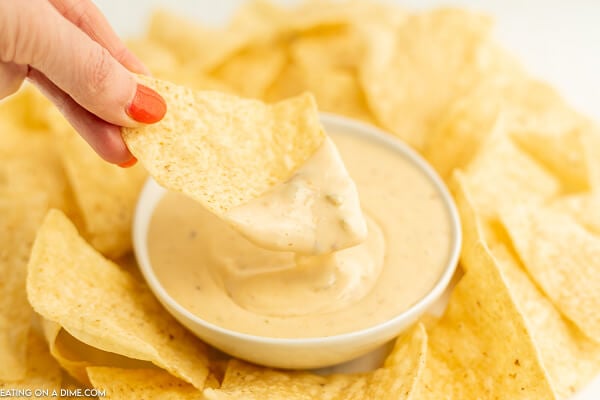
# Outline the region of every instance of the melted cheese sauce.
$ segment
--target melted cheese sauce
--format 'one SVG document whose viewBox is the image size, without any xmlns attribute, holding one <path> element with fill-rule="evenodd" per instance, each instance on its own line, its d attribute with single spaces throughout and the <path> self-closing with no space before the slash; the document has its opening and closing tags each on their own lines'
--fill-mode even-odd
<svg viewBox="0 0 600 400">
<path fill-rule="evenodd" d="M 276 186 L 263 195 L 229 211 L 224 217 L 235 229 L 260 246 L 266 248 L 305 254 L 326 254 L 356 245 L 366 239 L 367 227 L 361 209 L 355 185 L 348 173 L 339 153 L 330 138 L 326 138 L 319 150 L 287 181 Z"/>
<path fill-rule="evenodd" d="M 148 235 L 150 258 L 157 277 L 171 297 L 193 313 L 210 322 L 231 330 L 262 336 L 287 338 L 327 336 L 364 329 L 394 317 L 421 299 L 438 281 L 450 256 L 451 238 L 451 222 L 449 213 L 437 189 L 419 169 L 392 149 L 373 140 L 334 132 L 331 136 L 357 189 L 366 222 L 366 238 L 358 244 L 344 249 L 335 242 L 340 233 L 323 233 L 316 236 L 329 245 L 321 248 L 317 255 L 302 254 L 296 250 L 304 246 L 314 251 L 315 242 L 296 240 L 295 251 L 276 251 L 259 246 L 256 240 L 250 241 L 247 233 L 241 233 L 191 200 L 174 193 L 167 193 L 159 203 L 152 218 Z M 306 183 L 320 178 L 314 174 L 325 174 L 331 157 L 325 155 L 295 176 L 302 180 L 299 191 L 306 190 Z M 272 223 L 271 219 L 287 217 L 260 202 L 252 208 L 266 224 Z M 339 213 L 328 213 L 324 202 L 324 214 L 310 206 L 310 215 L 323 215 L 325 219 L 355 217 L 357 204 Z M 302 209 L 301 194 L 277 193 L 275 197 L 291 199 L 292 211 Z M 342 184 L 339 188 L 345 189 L 350 196 L 341 201 L 326 199 L 332 192 L 322 193 L 320 199 L 333 205 L 347 203 L 355 187 Z M 285 221 L 304 223 L 301 211 Z M 329 229 L 348 228 L 329 219 Z M 360 236 L 360 230 L 350 231 L 350 236 Z M 360 227 L 360 220 L 354 220 L 353 224 Z"/>
</svg>

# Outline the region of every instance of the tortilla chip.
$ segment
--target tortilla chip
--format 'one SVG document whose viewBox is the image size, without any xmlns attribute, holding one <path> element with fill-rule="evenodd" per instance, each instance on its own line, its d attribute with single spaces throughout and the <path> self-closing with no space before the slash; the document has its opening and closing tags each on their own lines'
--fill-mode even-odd
<svg viewBox="0 0 600 400">
<path fill-rule="evenodd" d="M 142 82 L 152 87 L 162 94 L 168 104 L 168 112 L 161 122 L 139 128 L 123 128 L 123 136 L 129 148 L 160 184 L 172 190 L 183 193 L 199 202 L 216 214 L 223 214 L 229 209 L 259 196 L 277 183 L 285 180 L 319 148 L 325 137 L 319 118 L 314 99 L 308 94 L 272 105 L 215 92 L 196 92 L 164 82 L 148 78 L 141 78 Z"/>
<path fill-rule="evenodd" d="M 571 322 L 562 317 L 560 313 L 534 284 L 523 270 L 510 246 L 510 238 L 498 221 L 484 220 L 475 213 L 470 196 L 461 182 L 460 175 L 455 178 L 455 194 L 458 208 L 463 224 L 463 239 L 466 244 L 482 239 L 488 247 L 505 279 L 511 295 L 524 317 L 527 328 L 532 336 L 552 385 L 560 398 L 568 397 L 592 379 L 600 370 L 600 346 L 584 336 Z M 463 256 L 463 266 L 477 265 L 469 257 L 467 251 Z"/>
<path fill-rule="evenodd" d="M 20 193 L 27 194 L 31 196 L 46 196 L 49 206 L 63 210 L 66 212 L 71 212 L 74 206 L 72 196 L 69 189 L 65 175 L 58 159 L 50 160 L 31 158 L 25 156 L 18 155 L 4 158 L 0 156 L 0 190 L 15 193 Z M 53 150 L 49 149 L 46 151 L 50 152 Z M 58 160 L 58 164 L 54 163 Z"/>
<path fill-rule="evenodd" d="M 247 0 L 240 4 L 234 12 L 228 25 L 228 30 L 236 32 L 246 32 L 255 36 L 252 37 L 264 38 L 270 37 L 285 28 L 285 24 L 289 17 L 289 11 L 268 0 Z"/>
<path fill-rule="evenodd" d="M 199 71 L 195 65 L 187 64 L 182 64 L 171 50 L 156 42 L 145 38 L 141 38 L 127 41 L 128 46 L 144 63 L 150 70 L 153 76 L 159 79 L 167 80 L 177 84 L 186 86 L 198 90 L 217 90 L 227 92 L 232 92 L 232 89 L 223 82 L 209 76 L 207 72 Z"/>
<path fill-rule="evenodd" d="M 321 26 L 295 36 L 288 46 L 290 53 L 290 59 L 279 76 L 265 94 L 265 101 L 277 101 L 297 95 L 307 90 L 314 92 L 316 96 L 321 98 L 318 104 L 328 106 L 332 99 L 336 99 L 333 103 L 343 105 L 342 111 L 348 109 L 345 103 L 354 104 L 356 97 L 360 99 L 358 103 L 361 109 L 358 115 L 364 114 L 361 108 L 368 109 L 361 84 L 357 80 L 357 67 L 364 61 L 367 43 L 379 43 L 391 39 L 394 27 L 381 23 L 375 24 L 370 20 L 362 18 L 356 20 L 352 25 L 344 24 Z M 356 106 L 353 105 L 349 112 L 343 113 L 354 117 Z M 346 95 L 350 95 L 350 100 L 346 102 L 340 100 Z M 329 111 L 338 112 L 338 108 L 329 107 Z M 332 76 L 333 80 L 329 80 L 325 75 Z M 372 120 L 370 115 L 365 119 Z M 339 20 L 345 21 L 341 16 Z"/>
<path fill-rule="evenodd" d="M 193 65 L 197 71 L 208 71 L 221 63 L 233 54 L 243 48 L 247 43 L 252 41 L 252 37 L 242 32 L 204 27 L 193 21 L 165 10 L 158 10 L 152 14 L 148 31 L 148 38 L 171 51 L 177 58 L 179 63 Z"/>
<path fill-rule="evenodd" d="M 229 363 L 226 371 L 225 378 L 220 389 L 204 389 L 204 396 L 209 400 L 261 400 L 266 398 L 286 400 L 324 398 L 335 400 L 340 399 L 363 399 L 367 382 L 366 374 L 358 375 L 334 375 L 326 377 L 310 373 L 293 371 L 279 371 L 252 365 L 233 358 Z"/>
<path fill-rule="evenodd" d="M 305 75 L 305 70 L 293 62 L 288 62 L 283 68 L 280 74 L 265 92 L 264 96 L 264 100 L 268 102 L 275 102 L 284 100 L 299 95 L 307 90 L 308 85 L 307 78 Z"/>
<path fill-rule="evenodd" d="M 556 178 L 533 160 L 530 156 L 519 149 L 509 137 L 505 135 L 503 127 L 499 126 L 494 134 L 487 139 L 473 161 L 469 164 L 464 173 L 464 179 L 473 200 L 475 208 L 486 217 L 493 217 L 504 208 L 508 208 L 515 204 L 532 203 L 540 203 L 558 194 L 560 190 L 560 184 Z"/>
<path fill-rule="evenodd" d="M 170 48 L 155 41 L 144 38 L 126 40 L 127 47 L 143 62 L 156 78 L 170 80 L 176 79 L 178 72 L 182 67 L 177 57 Z"/>
<path fill-rule="evenodd" d="M 89 386 L 83 385 L 68 375 L 63 375 L 63 379 L 61 383 L 61 392 L 62 398 L 66 398 L 70 397 L 81 396 L 81 393 L 87 389 L 89 389 Z M 92 397 L 90 392 L 86 397 L 89 398 L 98 399 L 97 396 Z"/>
<path fill-rule="evenodd" d="M 133 278 L 141 282 L 146 281 L 142 274 L 136 258 L 134 253 L 132 252 L 121 257 L 114 261 L 120 268 L 124 270 Z"/>
<path fill-rule="evenodd" d="M 399 25 L 406 17 L 406 13 L 401 7 L 393 6 L 381 2 L 360 0 L 338 1 L 308 0 L 303 2 L 291 11 L 292 18 L 288 21 L 289 26 L 293 27 L 296 31 L 306 31 L 313 29 L 346 24 L 355 24 L 365 21 L 376 21 L 382 24 Z"/>
<path fill-rule="evenodd" d="M 71 335 L 58 324 L 47 320 L 43 320 L 42 325 L 45 337 L 49 344 L 51 354 L 63 369 L 80 383 L 87 386 L 91 386 L 87 371 L 87 367 L 94 366 L 99 366 L 129 368 L 153 368 L 152 364 L 148 362 L 129 358 L 113 353 L 104 351 L 88 345 L 78 340 Z"/>
<path fill-rule="evenodd" d="M 585 193 L 562 196 L 557 198 L 549 204 L 551 208 L 559 213 L 567 214 L 571 216 L 582 226 L 595 235 L 600 235 L 600 192 L 585 192 Z"/>
<path fill-rule="evenodd" d="M 27 271 L 27 262 L 35 236 L 36 231 L 42 220 L 47 207 L 47 202 L 45 196 L 38 196 L 28 193 L 21 193 L 5 192 L 0 189 L 0 277 L 0 343 L 0 381 L 18 380 L 25 378 L 27 367 L 26 354 L 32 315 L 32 311 L 27 299 L 25 288 Z"/>
<path fill-rule="evenodd" d="M 382 126 L 418 150 L 422 150 L 433 128 L 436 121 L 454 98 L 469 91 L 475 84 L 491 74 L 501 71 L 512 71 L 516 69 L 512 60 L 490 40 L 491 20 L 486 17 L 458 9 L 440 9 L 429 12 L 411 16 L 398 28 L 391 48 L 376 42 L 370 44 L 371 50 L 361 69 L 361 77 L 371 109 Z"/>
<path fill-rule="evenodd" d="M 26 360 L 27 370 L 25 376 L 21 379 L 14 381 L 6 381 L 0 378 L 0 390 L 6 391 L 13 390 L 22 391 L 31 390 L 32 396 L 9 396 L 12 398 L 24 399 L 32 398 L 36 391 L 48 391 L 48 396 L 41 395 L 34 398 L 45 398 L 43 399 L 57 398 L 57 395 L 60 391 L 62 378 L 60 368 L 48 352 L 47 344 L 44 340 L 38 333 L 31 331 L 28 335 Z M 3 369 L 6 365 L 2 364 Z"/>
<path fill-rule="evenodd" d="M 596 125 L 592 125 L 585 135 L 583 135 L 582 140 L 584 146 L 586 163 L 590 181 L 589 186 L 593 191 L 600 192 L 600 126 Z"/>
<path fill-rule="evenodd" d="M 338 1 L 311 0 L 302 2 L 293 8 L 284 8 L 277 6 L 274 2 L 263 0 L 247 1 L 235 13 L 229 26 L 230 30 L 236 32 L 244 32 L 252 37 L 254 41 L 276 36 L 286 38 L 310 32 L 315 30 L 363 23 L 367 21 L 373 23 L 397 25 L 406 18 L 406 13 L 402 8 L 383 3 L 362 0 Z"/>
<path fill-rule="evenodd" d="M 502 212 L 501 219 L 522 262 L 532 278 L 552 301 L 560 312 L 581 329 L 583 333 L 595 341 L 600 342 L 600 274 L 600 238 L 587 231 L 570 216 L 545 207 L 517 206 Z"/>
<path fill-rule="evenodd" d="M 302 67 L 314 70 L 335 68 L 352 69 L 356 68 L 361 61 L 366 52 L 366 39 L 359 30 L 352 26 L 339 26 L 331 28 L 316 30 L 295 39 L 289 46 L 292 61 L 296 63 Z"/>
<path fill-rule="evenodd" d="M 265 45 L 257 45 L 249 47 L 237 53 L 228 59 L 211 73 L 212 76 L 228 84 L 236 94 L 245 97 L 255 98 L 259 99 L 264 97 L 265 92 L 271 85 L 279 75 L 284 67 L 287 60 L 286 54 L 283 48 L 273 43 Z"/>
<path fill-rule="evenodd" d="M 142 166 L 135 166 L 131 168 L 122 168 L 108 163 L 101 159 L 77 133 L 69 128 L 62 138 L 61 149 L 61 158 L 76 200 L 81 215 L 84 235 L 96 249 L 106 256 L 115 259 L 132 250 L 131 235 L 131 229 L 134 211 L 139 193 L 146 178 L 146 173 Z"/>
<path fill-rule="evenodd" d="M 566 105 L 562 108 L 557 108 L 535 119 L 531 119 L 516 124 L 511 130 L 511 134 L 515 142 L 554 174 L 560 178 L 565 189 L 572 192 L 590 189 L 590 172 L 586 163 L 584 135 L 588 126 L 587 121 Z"/>
<path fill-rule="evenodd" d="M 341 374 L 322 376 L 311 373 L 294 371 L 282 371 L 256 366 L 234 359 L 230 360 L 221 389 L 205 389 L 204 394 L 208 400 L 221 400 L 284 399 L 288 400 L 299 399 L 313 399 L 318 398 L 334 400 L 376 400 L 384 398 L 405 399 L 412 398 L 412 391 L 422 372 L 426 355 L 427 336 L 423 326 L 419 324 L 398 339 L 393 351 L 386 360 L 384 367 L 370 373 L 354 374 Z"/>
<path fill-rule="evenodd" d="M 440 117 L 426 143 L 423 151 L 424 155 L 444 178 L 449 178 L 454 168 L 463 168 L 472 160 L 487 137 L 493 133 L 499 119 L 503 117 L 505 121 L 538 120 L 539 116 L 552 112 L 557 107 L 563 107 L 564 103 L 556 91 L 548 85 L 520 75 L 512 75 L 505 77 L 495 77 L 483 81 L 467 94 L 456 99 L 451 104 Z"/>
<path fill-rule="evenodd" d="M 97 367 L 90 367 L 87 372 L 94 388 L 104 391 L 109 398 L 115 400 L 124 400 L 153 399 L 176 400 L 204 400 L 203 393 L 193 386 L 159 369 L 132 369 Z"/>
<path fill-rule="evenodd" d="M 549 375 L 552 385 L 560 398 L 568 398 L 594 378 L 600 371 L 600 345 L 587 338 L 574 326 L 567 320 L 562 317 L 560 313 L 528 277 L 512 254 L 503 245 L 492 250 L 507 281 L 513 297 L 525 316 L 525 320 L 539 351 L 543 364 Z"/>
<path fill-rule="evenodd" d="M 278 101 L 309 90 L 314 94 L 320 110 L 343 115 L 375 124 L 375 122 L 368 106 L 364 92 L 358 78 L 357 67 L 364 58 L 366 38 L 367 34 L 363 28 L 364 20 L 360 20 L 354 25 L 340 25 L 320 27 L 306 32 L 295 38 L 289 45 L 291 56 L 287 65 L 283 68 L 281 73 L 265 93 L 264 98 L 268 101 Z"/>
<path fill-rule="evenodd" d="M 4 122 L 9 126 L 24 131 L 42 131 L 48 128 L 47 114 L 52 107 L 51 102 L 41 94 L 39 90 L 32 85 L 26 82 L 22 86 L 20 90 L 14 94 L 0 101 L 0 120 Z"/>
<path fill-rule="evenodd" d="M 465 243 L 465 252 L 470 252 L 470 260 L 475 263 L 469 266 L 466 273 L 452 293 L 446 313 L 429 331 L 429 350 L 425 370 L 415 393 L 416 399 L 455 399 L 476 398 L 537 399 L 556 398 L 533 341 L 527 330 L 525 322 L 511 295 L 494 259 L 487 248 L 480 242 Z"/>
<path fill-rule="evenodd" d="M 113 263 L 105 259 L 83 240 L 68 219 L 59 211 L 51 209 L 39 231 L 31 254 L 27 284 L 28 298 L 34 309 L 45 318 L 58 323 L 73 336 L 82 342 L 99 349 L 131 358 L 149 361 L 199 388 L 203 387 L 209 371 L 205 345 L 170 316 L 155 299 L 149 289 Z"/>
<path fill-rule="evenodd" d="M 2 141 L 0 145 L 0 189 L 15 193 L 28 193 L 32 195 L 41 195 L 46 196 L 50 207 L 58 208 L 70 214 L 74 212 L 74 203 L 67 179 L 55 146 L 55 138 L 46 131 L 27 131 L 22 127 L 12 127 L 10 131 L 2 131 Z"/>
<path fill-rule="evenodd" d="M 361 120 L 369 123 L 376 124 L 368 107 L 364 93 L 359 84 L 358 79 L 355 73 L 339 69 L 332 69 L 328 70 L 307 72 L 307 89 L 313 93 L 320 110 L 338 114 Z"/>
<path fill-rule="evenodd" d="M 375 400 L 390 397 L 396 399 L 410 399 L 414 398 L 416 388 L 424 371 L 426 362 L 428 337 L 423 325 L 419 323 L 403 334 L 397 339 L 393 349 L 384 362 L 383 367 L 367 374 L 367 381 L 363 396 L 357 389 L 355 399 L 370 399 Z"/>
</svg>

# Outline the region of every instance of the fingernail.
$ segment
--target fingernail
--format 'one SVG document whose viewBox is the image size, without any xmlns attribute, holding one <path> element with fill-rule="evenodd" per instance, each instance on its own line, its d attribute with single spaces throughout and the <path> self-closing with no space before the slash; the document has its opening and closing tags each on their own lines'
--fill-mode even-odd
<svg viewBox="0 0 600 400">
<path fill-rule="evenodd" d="M 127 114 L 136 121 L 144 123 L 154 123 L 160 121 L 166 113 L 166 104 L 163 98 L 155 91 L 144 85 L 138 84 L 133 100 L 126 110 Z"/>
<path fill-rule="evenodd" d="M 137 159 L 133 156 L 132 155 L 131 159 L 125 162 L 118 164 L 120 167 L 124 168 L 128 168 L 133 166 L 137 163 Z"/>
</svg>

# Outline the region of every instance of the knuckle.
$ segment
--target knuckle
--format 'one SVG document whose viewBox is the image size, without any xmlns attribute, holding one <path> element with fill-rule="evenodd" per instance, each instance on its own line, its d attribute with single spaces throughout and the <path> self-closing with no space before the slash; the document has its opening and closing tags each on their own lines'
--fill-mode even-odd
<svg viewBox="0 0 600 400">
<path fill-rule="evenodd" d="M 0 57 L 3 62 L 14 62 L 20 64 L 32 64 L 49 52 L 44 39 L 46 38 L 43 28 L 47 23 L 45 16 L 48 12 L 48 4 L 40 0 L 25 0 L 27 1 L 17 2 L 5 1 L 0 8 Z"/>
<path fill-rule="evenodd" d="M 28 26 L 25 20 L 26 7 L 22 8 L 15 7 L 15 2 L 3 2 L 3 8 L 0 13 L 1 17 L 0 30 L 0 36 L 2 39 L 2 45 L 0 48 L 0 57 L 3 62 L 15 62 L 19 57 L 19 50 L 23 47 L 23 43 L 29 35 L 27 34 Z M 7 7 L 9 9 L 3 9 Z"/>
<path fill-rule="evenodd" d="M 109 52 L 104 48 L 97 46 L 95 51 L 93 51 L 89 61 L 85 65 L 86 69 L 84 79 L 87 84 L 88 94 L 95 96 L 100 96 L 106 93 L 109 87 L 113 73 L 113 59 Z"/>
</svg>

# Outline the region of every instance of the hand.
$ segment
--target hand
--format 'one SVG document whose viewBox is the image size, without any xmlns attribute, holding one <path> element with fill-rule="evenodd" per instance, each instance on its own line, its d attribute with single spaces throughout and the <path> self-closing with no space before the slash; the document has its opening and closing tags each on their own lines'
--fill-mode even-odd
<svg viewBox="0 0 600 400">
<path fill-rule="evenodd" d="M 154 123 L 161 119 L 166 111 L 165 102 L 159 94 L 144 86 L 138 85 L 132 72 L 147 74 L 147 69 L 126 47 L 111 28 L 102 14 L 90 0 L 0 0 L 0 99 L 14 93 L 26 78 L 33 82 L 61 111 L 72 125 L 100 156 L 109 162 L 125 166 L 133 165 L 135 161 L 122 139 L 119 126 L 133 127 L 142 123 Z"/>
</svg>

